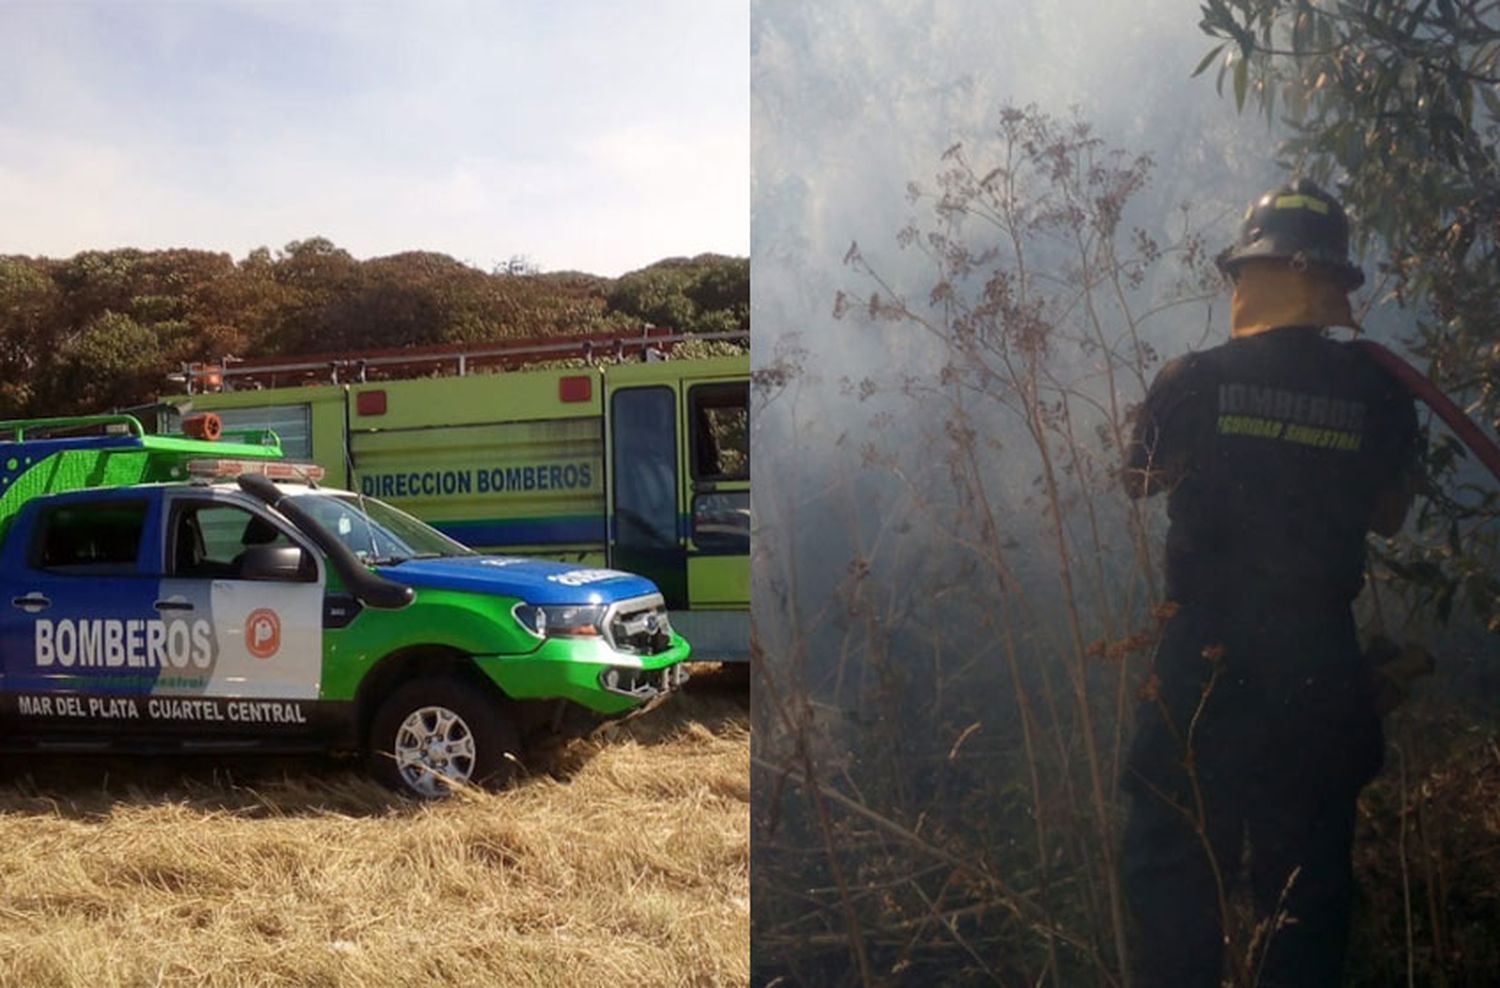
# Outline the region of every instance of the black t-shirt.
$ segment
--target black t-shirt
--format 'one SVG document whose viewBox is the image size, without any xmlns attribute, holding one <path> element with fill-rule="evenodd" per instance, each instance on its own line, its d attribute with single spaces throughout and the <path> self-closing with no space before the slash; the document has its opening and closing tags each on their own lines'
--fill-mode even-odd
<svg viewBox="0 0 1500 988">
<path fill-rule="evenodd" d="M 1366 535 L 1378 495 L 1399 487 L 1414 464 L 1419 430 L 1412 398 L 1381 368 L 1356 349 L 1305 328 L 1284 328 L 1240 339 L 1173 360 L 1161 369 L 1140 410 L 1127 460 L 1127 482 L 1144 470 L 1163 471 L 1171 478 L 1166 566 L 1168 598 L 1181 602 L 1249 597 L 1292 600 L 1313 607 L 1349 602 L 1363 585 Z"/>
</svg>

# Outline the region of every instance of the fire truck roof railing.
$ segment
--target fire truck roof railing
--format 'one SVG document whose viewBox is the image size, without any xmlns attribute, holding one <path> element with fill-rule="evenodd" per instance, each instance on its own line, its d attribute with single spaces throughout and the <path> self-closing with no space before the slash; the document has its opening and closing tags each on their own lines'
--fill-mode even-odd
<svg viewBox="0 0 1500 988">
<path fill-rule="evenodd" d="M 677 343 L 691 340 L 748 342 L 748 331 L 683 334 L 655 327 L 634 334 L 604 333 L 526 339 L 484 344 L 460 343 L 417 347 L 335 352 L 281 357 L 242 359 L 227 357 L 221 364 L 187 363 L 173 379 L 184 382 L 187 392 L 216 389 L 214 382 L 264 386 L 293 385 L 327 379 L 336 384 L 364 380 L 367 371 L 378 370 L 398 375 L 450 370 L 460 375 L 481 367 L 517 367 L 556 359 L 623 357 L 653 349 L 666 356 Z"/>
<path fill-rule="evenodd" d="M 89 435 L 124 436 L 140 439 L 146 435 L 139 421 L 133 416 L 122 414 L 56 417 L 0 421 L 0 442 L 22 442 L 39 439 L 69 438 Z M 42 435 L 28 435 L 28 433 L 42 433 Z"/>
<path fill-rule="evenodd" d="M 219 440 L 196 439 L 182 436 L 147 434 L 138 419 L 129 414 L 104 414 L 0 421 L 0 446 L 24 445 L 41 453 L 66 449 L 141 449 L 170 456 L 224 455 L 227 450 L 237 457 L 280 459 L 283 454 L 278 436 L 272 430 L 242 430 L 224 433 Z"/>
</svg>

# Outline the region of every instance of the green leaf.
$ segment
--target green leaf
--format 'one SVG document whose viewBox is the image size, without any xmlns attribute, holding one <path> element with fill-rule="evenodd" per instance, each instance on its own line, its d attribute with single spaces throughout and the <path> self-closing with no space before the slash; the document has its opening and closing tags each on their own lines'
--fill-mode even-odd
<svg viewBox="0 0 1500 988">
<path fill-rule="evenodd" d="M 1191 74 L 1190 78 L 1194 78 L 1203 73 L 1224 48 L 1225 44 L 1222 43 L 1209 51 L 1203 58 Z"/>
<path fill-rule="evenodd" d="M 1247 91 L 1248 81 L 1248 60 L 1242 56 L 1236 63 L 1234 79 L 1234 92 L 1237 112 L 1242 112 Z"/>
<path fill-rule="evenodd" d="M 1200 12 L 1203 16 L 1199 24 L 1200 30 L 1211 36 L 1219 36 L 1223 24 L 1231 19 L 1229 13 L 1222 0 L 1210 0 L 1206 6 L 1200 6 Z"/>
</svg>

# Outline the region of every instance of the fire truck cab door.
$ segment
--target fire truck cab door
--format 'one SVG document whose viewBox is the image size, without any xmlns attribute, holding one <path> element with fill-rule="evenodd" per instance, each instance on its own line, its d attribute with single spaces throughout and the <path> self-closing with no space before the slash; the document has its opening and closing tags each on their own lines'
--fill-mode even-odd
<svg viewBox="0 0 1500 988">
<path fill-rule="evenodd" d="M 749 656 L 749 552 L 750 536 L 749 385 L 744 375 L 661 376 L 646 381 L 640 372 L 606 379 L 607 480 L 610 521 L 609 566 L 651 578 L 662 590 L 676 627 L 693 646 L 695 657 L 711 661 L 746 661 Z"/>
<path fill-rule="evenodd" d="M 690 378 L 683 381 L 683 433 L 686 437 L 685 523 L 687 528 L 689 605 L 694 610 L 749 609 L 750 491 L 749 430 L 749 382 L 742 378 Z"/>
<path fill-rule="evenodd" d="M 606 401 L 608 439 L 607 458 L 610 521 L 608 563 L 614 568 L 648 577 L 661 589 L 670 610 L 688 606 L 687 550 L 681 515 L 681 467 L 678 436 L 679 390 L 674 384 L 651 383 L 607 388 Z"/>
<path fill-rule="evenodd" d="M 687 546 L 688 610 L 672 614 L 675 626 L 693 646 L 696 658 L 735 663 L 749 660 L 749 560 L 750 538 L 749 385 L 745 377 L 701 376 L 682 380 L 682 433 L 685 437 L 683 504 Z"/>
</svg>

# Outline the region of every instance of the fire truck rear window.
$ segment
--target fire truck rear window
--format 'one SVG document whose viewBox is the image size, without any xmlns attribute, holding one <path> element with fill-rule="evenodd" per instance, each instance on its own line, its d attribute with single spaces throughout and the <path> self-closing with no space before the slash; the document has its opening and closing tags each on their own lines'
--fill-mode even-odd
<svg viewBox="0 0 1500 988">
<path fill-rule="evenodd" d="M 285 455 L 292 459 L 307 459 L 312 457 L 310 406 L 306 404 L 216 410 L 225 430 L 270 429 L 276 432 Z"/>
<path fill-rule="evenodd" d="M 59 507 L 49 512 L 42 521 L 37 565 L 43 569 L 78 575 L 121 575 L 135 572 L 147 507 L 144 501 L 98 503 Z"/>
</svg>

